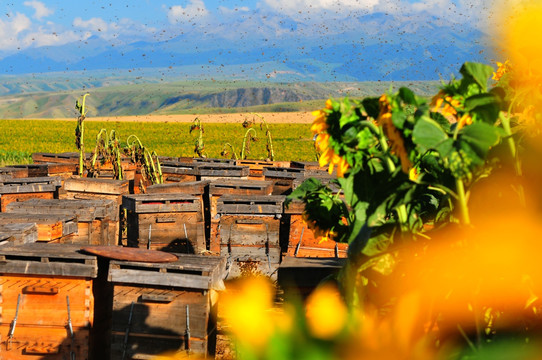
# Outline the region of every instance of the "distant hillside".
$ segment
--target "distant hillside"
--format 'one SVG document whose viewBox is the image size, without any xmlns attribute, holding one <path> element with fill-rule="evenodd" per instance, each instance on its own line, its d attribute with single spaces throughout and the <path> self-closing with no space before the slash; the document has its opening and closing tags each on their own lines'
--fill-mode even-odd
<svg viewBox="0 0 542 360">
<path fill-rule="evenodd" d="M 380 95 L 391 87 L 409 86 L 419 95 L 426 96 L 434 94 L 439 83 L 435 81 L 393 82 L 332 82 L 320 83 L 316 82 L 272 83 L 240 81 L 235 82 L 215 81 L 187 81 L 163 83 L 145 82 L 138 83 L 134 82 L 127 85 L 115 85 L 129 80 L 118 78 L 106 82 L 104 80 L 84 86 L 84 90 L 62 89 L 57 81 L 55 86 L 48 91 L 42 87 L 47 83 L 42 79 L 34 83 L 30 81 L 23 83 L 26 87 L 23 93 L 0 96 L 0 119 L 33 118 L 71 118 L 77 115 L 74 105 L 77 98 L 87 91 L 92 95 L 86 99 L 89 109 L 89 116 L 123 116 L 155 114 L 160 115 L 190 113 L 237 112 L 253 109 L 260 111 L 285 111 L 313 110 L 311 100 L 319 100 L 331 97 L 337 98 L 347 96 L 354 98 Z M 39 88 L 40 92 L 30 92 Z"/>
</svg>

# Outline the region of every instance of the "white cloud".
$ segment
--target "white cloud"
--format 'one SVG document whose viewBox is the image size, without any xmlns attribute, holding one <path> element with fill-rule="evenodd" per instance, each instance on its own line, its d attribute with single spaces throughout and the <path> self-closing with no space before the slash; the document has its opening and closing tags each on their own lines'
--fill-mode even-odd
<svg viewBox="0 0 542 360">
<path fill-rule="evenodd" d="M 78 29 L 86 35 L 84 36 L 96 35 L 104 39 L 109 40 L 118 39 L 126 36 L 130 38 L 130 40 L 147 35 L 152 34 L 156 31 L 156 29 L 133 21 L 126 18 L 121 19 L 117 22 L 108 22 L 101 18 L 93 18 L 86 20 L 78 17 L 74 19 L 72 24 L 74 28 Z"/>
<path fill-rule="evenodd" d="M 205 6 L 203 0 L 190 0 L 190 3 L 184 7 L 180 5 L 175 5 L 170 7 L 167 14 L 169 22 L 173 24 L 181 22 L 190 22 L 195 20 L 198 18 L 203 18 L 208 16 L 209 12 Z"/>
<path fill-rule="evenodd" d="M 329 10 L 333 10 L 339 13 L 346 13 L 353 10 L 370 10 L 379 4 L 380 0 L 264 0 L 265 4 L 272 9 L 273 9 L 282 13 L 289 14 L 301 13 L 309 11 Z"/>
<path fill-rule="evenodd" d="M 31 22 L 29 18 L 23 14 L 17 13 L 14 15 L 10 15 L 10 21 L 4 21 L 0 20 L 0 49 L 5 50 L 13 49 L 18 46 L 18 39 L 20 34 L 31 27 Z"/>
<path fill-rule="evenodd" d="M 24 5 L 33 8 L 35 12 L 33 16 L 34 18 L 39 20 L 45 17 L 47 17 L 53 14 L 54 12 L 53 10 L 46 7 L 45 4 L 39 1 L 35 0 L 30 0 L 32 1 L 26 1 L 25 0 Z"/>
</svg>

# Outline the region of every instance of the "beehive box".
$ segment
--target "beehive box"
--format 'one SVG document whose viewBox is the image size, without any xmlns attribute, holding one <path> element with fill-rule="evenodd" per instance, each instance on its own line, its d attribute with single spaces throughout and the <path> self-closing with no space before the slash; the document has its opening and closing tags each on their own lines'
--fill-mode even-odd
<svg viewBox="0 0 542 360">
<path fill-rule="evenodd" d="M 296 178 L 302 175 L 305 171 L 304 169 L 294 168 L 265 167 L 263 171 L 264 176 L 265 180 L 272 181 L 273 185 L 273 195 L 286 195 L 290 194 L 293 188 L 293 183 Z"/>
<path fill-rule="evenodd" d="M 191 162 L 197 163 L 210 164 L 218 164 L 231 165 L 235 165 L 236 161 L 237 160 L 232 159 L 218 158 L 193 158 L 192 157 Z"/>
<path fill-rule="evenodd" d="M 79 159 L 80 153 L 76 152 L 50 153 L 38 152 L 32 154 L 32 159 L 34 164 L 52 163 L 73 164 L 79 165 Z M 86 152 L 85 157 L 87 160 L 90 159 L 91 154 Z"/>
<path fill-rule="evenodd" d="M 27 178 L 28 176 L 28 170 L 23 168 L 5 167 L 1 167 L 0 170 L 0 180 L 10 179 L 17 178 Z"/>
<path fill-rule="evenodd" d="M 281 260 L 280 233 L 282 208 L 284 200 L 283 196 L 224 195 L 218 199 L 217 210 L 220 217 L 218 232 L 218 238 L 220 242 L 220 255 L 227 257 L 228 269 L 228 278 L 235 278 L 243 275 L 262 274 L 276 279 L 278 266 Z"/>
<path fill-rule="evenodd" d="M 125 352 L 125 359 L 146 359 L 165 352 L 190 353 L 206 356 L 214 354 L 216 337 L 216 297 L 213 293 L 217 290 L 222 290 L 224 286 L 222 281 L 225 270 L 225 259 L 220 257 L 180 254 L 175 254 L 179 256 L 176 262 L 157 264 L 134 262 L 110 261 L 108 280 L 113 284 L 113 304 L 111 318 L 111 359 L 122 359 Z"/>
<path fill-rule="evenodd" d="M 272 183 L 268 181 L 242 180 L 231 180 L 219 179 L 211 182 L 209 189 L 210 205 L 210 214 L 209 249 L 213 252 L 220 253 L 220 242 L 217 237 L 217 233 L 219 221 L 217 209 L 218 200 L 221 196 L 226 194 L 235 195 L 270 195 L 272 192 Z"/>
<path fill-rule="evenodd" d="M 61 177 L 30 177 L 28 178 L 8 179 L 0 183 L 0 211 L 5 212 L 8 205 L 13 202 L 20 202 L 35 198 L 46 199 L 58 198 L 58 191 L 61 186 Z"/>
<path fill-rule="evenodd" d="M 175 161 L 166 161 L 161 164 L 161 169 L 165 183 L 178 182 L 191 182 L 196 181 L 197 173 L 197 164 L 191 163 L 187 163 Z"/>
<path fill-rule="evenodd" d="M 322 237 L 315 238 L 312 230 L 308 228 L 302 217 L 304 210 L 304 204 L 300 201 L 293 201 L 284 209 L 285 221 L 289 224 L 288 239 L 288 243 L 287 256 L 296 257 L 330 258 L 334 257 L 339 258 L 347 258 L 348 243 L 339 243 L 332 240 L 322 241 Z"/>
<path fill-rule="evenodd" d="M 254 180 L 264 180 L 263 168 L 268 167 L 290 167 L 290 161 L 274 161 L 254 160 L 250 160 L 247 159 L 243 160 L 236 160 L 236 166 L 249 166 L 249 179 Z"/>
<path fill-rule="evenodd" d="M 29 215 L 38 214 L 61 215 L 76 216 L 77 222 L 77 233 L 67 236 L 61 237 L 62 243 L 69 243 L 95 245 L 117 245 L 115 234 L 118 224 L 118 208 L 116 203 L 110 200 L 86 200 L 64 199 L 31 199 L 24 202 L 12 203 L 7 206 L 6 212 Z"/>
<path fill-rule="evenodd" d="M 121 180 L 98 178 L 88 178 L 72 177 L 65 180 L 64 185 L 64 190 L 60 198 L 71 199 L 102 199 L 111 200 L 117 204 L 117 212 L 119 219 L 121 214 L 122 196 L 129 194 L 129 180 Z M 116 224 L 114 236 L 117 244 L 121 241 L 122 236 L 122 232 L 120 228 L 120 220 Z"/>
<path fill-rule="evenodd" d="M 14 223 L 12 224 L 0 224 L 0 234 L 2 234 L 4 238 L 8 237 L 10 243 L 16 244 L 20 244 L 31 243 L 36 242 L 38 237 L 38 231 L 36 223 Z"/>
<path fill-rule="evenodd" d="M 77 252 L 79 247 L 56 244 L 45 244 L 36 243 L 17 246 L 8 246 L 0 247 L 0 291 L 2 302 L 0 310 L 0 326 L 2 359 L 44 358 L 51 359 L 89 359 L 89 337 L 91 325 L 93 321 L 93 303 L 92 282 L 97 274 L 97 261 L 95 256 L 83 255 Z"/>
<path fill-rule="evenodd" d="M 231 180 L 248 179 L 250 171 L 248 166 L 239 166 L 227 164 L 219 163 L 210 163 L 202 162 L 197 164 L 197 180 L 209 180 L 214 181 L 221 178 Z"/>
<path fill-rule="evenodd" d="M 77 233 L 77 220 L 75 215 L 34 214 L 28 214 L 6 213 L 0 213 L 0 225 L 26 223 L 35 223 L 37 227 L 37 241 L 50 242 L 62 242 L 62 237 L 69 237 L 69 236 Z"/>
<path fill-rule="evenodd" d="M 28 173 L 28 177 L 45 177 L 60 176 L 61 178 L 65 178 L 71 176 L 75 174 L 77 170 L 77 164 L 73 163 L 41 163 L 37 164 L 11 165 L 11 167 L 21 169 L 25 169 Z"/>
<path fill-rule="evenodd" d="M 177 182 L 165 184 L 158 184 L 147 187 L 147 194 L 174 193 L 191 195 L 197 197 L 201 202 L 205 228 L 205 234 L 206 248 L 209 248 L 210 228 L 210 222 L 211 218 L 210 213 L 210 202 L 209 189 L 210 181 L 207 180 L 203 181 Z"/>
<path fill-rule="evenodd" d="M 183 253 L 198 253 L 206 250 L 205 235 L 205 229 L 201 201 L 196 197 L 184 194 L 140 194 L 123 196 L 123 207 L 127 212 L 128 236 L 127 246 Z"/>
</svg>

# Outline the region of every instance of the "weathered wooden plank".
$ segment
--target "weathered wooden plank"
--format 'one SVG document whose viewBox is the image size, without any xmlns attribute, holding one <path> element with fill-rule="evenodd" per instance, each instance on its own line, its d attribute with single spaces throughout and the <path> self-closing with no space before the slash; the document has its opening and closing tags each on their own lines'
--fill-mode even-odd
<svg viewBox="0 0 542 360">
<path fill-rule="evenodd" d="M 83 200 L 67 199 L 31 199 L 24 202 L 12 203 L 7 206 L 6 211 L 15 213 L 26 214 L 42 213 L 62 215 L 76 215 L 79 221 L 92 221 L 95 219 L 103 219 L 108 218 L 114 220 L 118 219 L 118 211 L 117 205 L 114 201 L 102 199 Z"/>
<path fill-rule="evenodd" d="M 279 266 L 278 262 L 274 262 L 269 263 L 267 260 L 263 261 L 255 260 L 257 261 L 249 260 L 248 261 L 242 260 L 233 260 L 230 265 L 227 277 L 227 279 L 234 279 L 239 277 L 256 276 L 267 276 L 273 281 L 277 280 Z"/>
<path fill-rule="evenodd" d="M 235 165 L 235 161 L 234 159 L 216 158 L 193 158 L 192 157 L 191 162 L 198 163 L 209 164 L 214 165 L 212 164 L 217 164 L 222 165 L 220 164 L 229 165 Z"/>
<path fill-rule="evenodd" d="M 211 282 L 209 278 L 205 276 L 185 274 L 179 276 L 176 274 L 169 274 L 165 277 L 163 273 L 157 273 L 143 272 L 138 270 L 122 269 L 110 269 L 109 278 L 108 278 L 110 282 L 126 283 L 131 284 L 148 284 L 164 286 L 171 286 L 195 289 L 209 289 Z"/>
<path fill-rule="evenodd" d="M 38 237 L 38 229 L 36 223 L 17 223 L 13 224 L 6 224 L 0 225 L 0 232 L 11 237 L 14 244 L 22 244 L 33 243 L 37 241 Z"/>
<path fill-rule="evenodd" d="M 27 178 L 28 176 L 28 170 L 23 168 L 5 167 L 1 167 L 0 170 L 0 174 L 4 179 L 9 178 L 7 179 L 20 178 Z"/>
<path fill-rule="evenodd" d="M 221 179 L 213 181 L 210 185 L 209 193 L 213 196 L 220 196 L 225 194 L 246 195 L 271 195 L 273 183 L 269 181 L 247 180 L 224 180 Z"/>
<path fill-rule="evenodd" d="M 221 235 L 221 244 L 255 246 L 263 246 L 278 247 L 280 239 L 279 235 L 280 227 L 280 220 L 272 216 L 251 216 L 225 215 L 220 218 Z"/>
<path fill-rule="evenodd" d="M 248 261 L 263 262 L 269 262 L 272 264 L 279 263 L 281 259 L 281 252 L 280 248 L 276 247 L 272 247 L 268 248 L 264 247 L 235 246 L 223 245 L 221 247 L 221 256 L 224 256 L 232 260 L 244 262 Z"/>
<path fill-rule="evenodd" d="M 61 244 L 54 244 L 34 243 L 32 244 L 14 245 L 4 246 L 0 248 L 0 273 L 48 275 L 55 276 L 97 277 L 97 261 L 96 257 L 79 253 L 80 246 Z"/>
<path fill-rule="evenodd" d="M 79 153 L 75 152 L 53 153 L 47 153 L 40 152 L 32 154 L 32 159 L 35 164 L 46 163 L 61 163 L 74 164 L 78 164 L 79 160 Z M 86 152 L 85 157 L 88 161 L 92 155 Z"/>
<path fill-rule="evenodd" d="M 59 188 L 62 184 L 62 180 L 61 177 L 55 176 L 52 177 L 46 176 L 44 177 L 31 177 L 19 178 L 7 179 L 2 182 L 2 186 L 14 185 L 15 186 L 19 185 L 19 186 L 36 184 L 37 185 L 41 184 L 46 185 L 53 185 Z"/>
<path fill-rule="evenodd" d="M 320 166 L 318 162 L 298 161 L 291 161 L 290 167 L 292 168 L 296 168 L 308 170 L 324 170 L 325 172 L 325 168 Z"/>
<path fill-rule="evenodd" d="M 22 203 L 28 201 L 36 199 L 54 199 L 54 192 L 33 192 L 31 193 L 25 193 L 3 194 L 0 195 L 0 211 L 3 212 L 11 211 L 7 208 L 9 208 L 10 204 L 18 203 Z"/>
<path fill-rule="evenodd" d="M 103 194 L 120 195 L 129 194 L 129 180 L 121 180 L 97 178 L 88 178 L 72 177 L 64 180 L 64 189 L 69 192 L 82 193 L 90 193 Z"/>
<path fill-rule="evenodd" d="M 220 197 L 217 204 L 217 213 L 224 214 L 282 214 L 283 208 L 284 196 L 277 195 L 261 196 L 255 196 L 231 195 L 227 194 Z"/>
<path fill-rule="evenodd" d="M 179 193 L 191 195 L 199 195 L 203 194 L 207 191 L 209 187 L 210 181 L 191 181 L 187 182 L 179 182 L 164 184 L 158 184 L 147 187 L 147 194 L 170 193 Z"/>
<path fill-rule="evenodd" d="M 226 164 L 213 164 L 201 163 L 196 167 L 197 171 L 196 175 L 203 177 L 246 177 L 250 175 L 250 171 L 248 166 L 238 166 Z"/>
</svg>

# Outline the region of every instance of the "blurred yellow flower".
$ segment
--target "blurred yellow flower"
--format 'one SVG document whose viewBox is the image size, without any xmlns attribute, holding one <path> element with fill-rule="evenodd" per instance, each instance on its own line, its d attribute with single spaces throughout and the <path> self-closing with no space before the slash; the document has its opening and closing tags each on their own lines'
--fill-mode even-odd
<svg viewBox="0 0 542 360">
<path fill-rule="evenodd" d="M 465 113 L 458 121 L 457 127 L 460 129 L 466 125 L 468 125 L 472 124 L 472 117 L 467 113 Z"/>
<path fill-rule="evenodd" d="M 432 112 L 440 112 L 443 116 L 447 117 L 454 116 L 458 113 L 456 109 L 460 106 L 459 100 L 453 98 L 445 93 L 444 90 L 440 90 L 439 93 L 432 98 L 431 105 L 433 107 Z"/>
<path fill-rule="evenodd" d="M 324 284 L 315 290 L 308 298 L 306 304 L 306 315 L 307 325 L 310 332 L 316 338 L 329 340 L 337 336 L 345 327 L 348 315 L 348 310 L 336 286 L 329 284 Z"/>
<path fill-rule="evenodd" d="M 313 134 L 317 134 L 321 133 L 327 129 L 328 127 L 326 120 L 327 115 L 324 111 L 320 110 L 318 110 L 313 112 L 312 111 L 312 115 L 316 117 L 313 122 L 312 127 L 311 125 L 311 130 Z"/>
<path fill-rule="evenodd" d="M 238 341 L 245 343 L 254 348 L 260 348 L 264 347 L 274 330 L 273 321 L 273 293 L 272 288 L 268 280 L 262 277 L 251 277 L 239 280 L 237 283 L 231 285 L 222 296 L 220 306 L 225 320 L 228 325 L 231 332 Z"/>
<path fill-rule="evenodd" d="M 509 71 L 509 60 L 507 60 L 503 63 L 499 62 L 496 62 L 497 66 L 498 67 L 496 72 L 493 72 L 492 80 L 499 81 L 503 75 Z"/>
<path fill-rule="evenodd" d="M 416 167 L 412 167 L 409 172 L 409 179 L 412 181 L 416 182 L 419 176 L 419 173 L 417 168 Z"/>
</svg>

